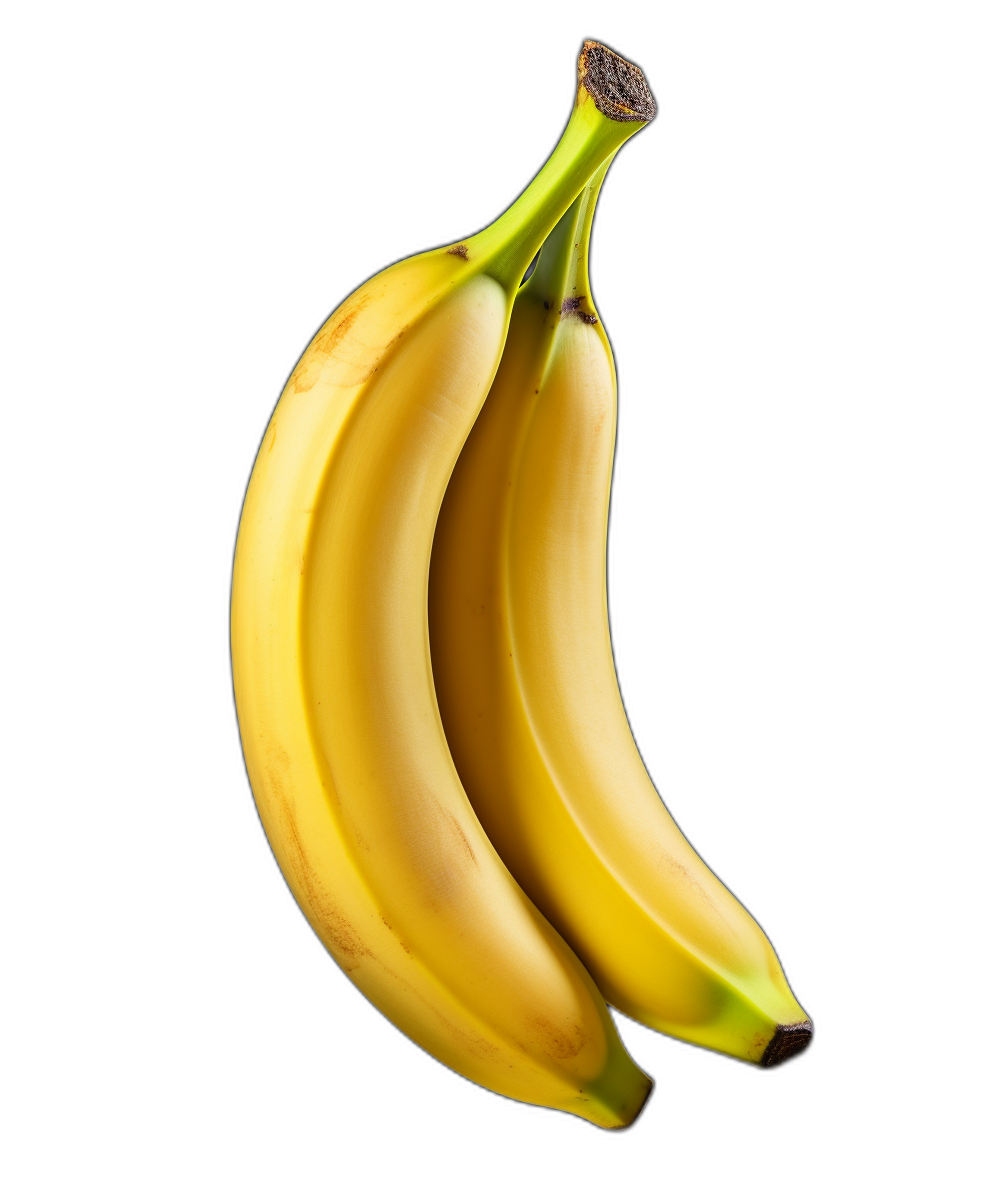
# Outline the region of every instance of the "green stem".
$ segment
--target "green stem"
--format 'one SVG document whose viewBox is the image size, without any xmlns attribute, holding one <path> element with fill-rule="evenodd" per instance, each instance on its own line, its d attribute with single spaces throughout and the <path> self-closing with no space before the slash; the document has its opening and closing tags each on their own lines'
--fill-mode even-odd
<svg viewBox="0 0 1008 1184">
<path fill-rule="evenodd" d="M 534 271 L 521 290 L 521 298 L 555 309 L 559 315 L 564 312 L 595 316 L 588 280 L 588 261 L 591 227 L 600 187 L 614 156 L 610 156 L 597 169 L 582 192 L 559 221 L 544 243 Z"/>
<path fill-rule="evenodd" d="M 598 43 L 586 43 L 579 66 L 580 80 L 574 109 L 564 134 L 546 164 L 520 197 L 491 225 L 470 239 L 466 245 L 468 256 L 479 270 L 497 280 L 513 296 L 537 250 L 603 162 L 609 160 L 624 142 L 654 116 L 654 104 L 641 72 Z M 631 71 L 634 89 L 625 88 Z M 604 115 L 599 103 L 610 112 Z"/>
<path fill-rule="evenodd" d="M 567 295 L 579 300 L 581 312 L 597 316 L 591 297 L 588 271 L 590 240 L 593 217 L 602 183 L 613 158 L 611 155 L 596 171 L 586 187 L 579 204 L 574 242 L 575 254 L 571 261 L 567 279 Z"/>
<path fill-rule="evenodd" d="M 558 312 L 566 291 L 578 226 L 580 209 L 584 200 L 583 190 L 550 233 L 543 245 L 533 273 L 521 289 L 521 299 L 526 299 L 549 308 L 555 308 Z"/>
</svg>

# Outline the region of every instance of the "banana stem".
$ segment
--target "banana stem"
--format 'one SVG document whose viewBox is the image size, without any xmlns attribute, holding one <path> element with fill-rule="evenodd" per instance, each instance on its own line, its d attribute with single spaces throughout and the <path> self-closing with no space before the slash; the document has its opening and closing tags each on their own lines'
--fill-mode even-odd
<svg viewBox="0 0 1008 1184">
<path fill-rule="evenodd" d="M 576 310 L 582 315 L 597 316 L 591 296 L 588 270 L 590 242 L 592 223 L 602 182 L 613 159 L 611 155 L 593 175 L 580 200 L 574 239 L 574 256 L 571 260 L 568 273 L 566 298 L 577 300 Z"/>
<path fill-rule="evenodd" d="M 588 246 L 599 189 L 616 153 L 612 153 L 595 171 L 580 195 L 554 227 L 539 253 L 539 259 L 532 274 L 521 288 L 521 298 L 557 310 L 561 317 L 574 312 L 590 323 L 598 320 L 588 281 Z"/>
<path fill-rule="evenodd" d="M 522 297 L 541 303 L 546 307 L 558 309 L 567 291 L 567 286 L 578 227 L 580 211 L 586 191 L 582 191 L 550 233 L 543 245 L 534 271 L 521 289 Z"/>
<path fill-rule="evenodd" d="M 579 84 L 573 112 L 563 136 L 543 168 L 519 198 L 494 223 L 473 237 L 466 245 L 469 256 L 480 270 L 497 280 L 513 296 L 541 244 L 597 170 L 632 135 L 653 118 L 657 110 L 641 71 L 596 42 L 586 42 L 579 60 Z"/>
<path fill-rule="evenodd" d="M 522 288 L 523 297 L 557 310 L 562 314 L 576 313 L 586 319 L 593 320 L 597 317 L 591 298 L 588 277 L 588 262 L 591 225 L 601 185 L 615 152 L 597 169 L 580 195 L 572 204 L 551 232 L 543 245 L 535 270 Z"/>
</svg>

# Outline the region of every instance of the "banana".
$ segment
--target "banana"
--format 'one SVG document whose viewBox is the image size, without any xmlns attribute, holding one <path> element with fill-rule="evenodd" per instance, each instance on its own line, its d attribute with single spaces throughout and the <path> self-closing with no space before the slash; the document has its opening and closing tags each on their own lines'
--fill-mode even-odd
<svg viewBox="0 0 1008 1184">
<path fill-rule="evenodd" d="M 652 1085 L 624 1049 L 596 987 L 569 948 L 518 887 L 490 844 L 459 783 L 438 714 L 427 642 L 427 576 L 437 513 L 454 464 L 498 368 L 517 288 L 539 245 L 600 163 L 655 114 L 642 72 L 595 42 L 582 48 L 575 106 L 564 135 L 534 182 L 494 224 L 467 240 L 396 263 L 362 286 L 329 317 L 293 370 L 263 438 L 242 510 L 233 571 L 231 633 L 235 700 L 248 774 L 266 834 L 290 888 L 318 936 L 352 981 L 400 1029 L 447 1066 L 500 1094 L 579 1115 L 603 1127 L 625 1127 L 638 1113 Z"/>
<path fill-rule="evenodd" d="M 507 344 L 493 387 L 456 465 L 437 524 L 429 584 L 429 624 L 436 692 L 448 742 L 463 784 L 490 839 L 518 881 L 575 950 L 611 1005 L 657 1030 L 765 1066 L 795 1055 L 811 1040 L 812 1024 L 791 992 L 774 951 L 757 923 L 705 865 L 683 837 L 649 779 L 626 720 L 611 651 L 606 598 L 607 521 L 616 426 L 616 375 L 610 346 L 592 301 L 587 274 L 588 240 L 604 165 L 546 242 L 534 272 L 517 297 Z"/>
</svg>

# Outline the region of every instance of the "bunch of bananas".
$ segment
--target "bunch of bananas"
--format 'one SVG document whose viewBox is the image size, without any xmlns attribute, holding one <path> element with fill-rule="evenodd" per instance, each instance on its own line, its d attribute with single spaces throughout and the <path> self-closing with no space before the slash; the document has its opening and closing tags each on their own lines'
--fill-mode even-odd
<svg viewBox="0 0 1008 1184">
<path fill-rule="evenodd" d="M 558 147 L 530 186 L 494 224 L 465 241 L 402 261 L 369 280 L 334 312 L 299 359 L 267 428 L 248 487 L 235 553 L 231 626 L 235 698 L 249 777 L 269 842 L 303 913 L 340 966 L 394 1024 L 445 1064 L 500 1094 L 577 1114 L 603 1127 L 625 1127 L 637 1116 L 653 1084 L 623 1048 L 605 1002 L 658 1030 L 765 1066 L 803 1049 L 812 1030 L 762 929 L 692 851 L 649 780 L 625 718 L 610 646 L 606 593 L 607 514 L 615 435 L 616 385 L 612 354 L 588 287 L 588 241 L 599 186 L 617 149 L 656 114 L 642 71 L 597 42 L 584 43 L 574 110 Z"/>
</svg>

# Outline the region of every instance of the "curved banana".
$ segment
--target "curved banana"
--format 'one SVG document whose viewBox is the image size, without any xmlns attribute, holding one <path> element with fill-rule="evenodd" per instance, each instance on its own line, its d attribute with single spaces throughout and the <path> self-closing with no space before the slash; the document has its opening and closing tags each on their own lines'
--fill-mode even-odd
<svg viewBox="0 0 1008 1184">
<path fill-rule="evenodd" d="M 767 1066 L 800 1051 L 811 1038 L 811 1023 L 791 992 L 774 951 L 757 923 L 697 856 L 671 818 L 649 779 L 626 720 L 612 658 L 606 601 L 606 537 L 616 418 L 616 378 L 612 355 L 588 288 L 587 255 L 591 220 L 605 164 L 544 245 L 538 265 L 516 300 L 508 341 L 496 380 L 457 464 L 442 507 L 432 554 L 428 612 L 435 683 L 444 729 L 462 781 L 491 841 L 522 886 L 576 951 L 611 1004 L 652 1028 Z"/>
<path fill-rule="evenodd" d="M 655 114 L 642 73 L 598 44 L 586 43 L 579 62 L 579 87 L 570 123 L 548 163 L 517 202 L 490 227 L 468 240 L 394 264 L 357 290 L 327 320 L 295 367 L 267 429 L 247 490 L 236 547 L 232 599 L 232 660 L 237 711 L 249 777 L 267 835 L 288 884 L 319 937 L 352 980 L 397 1026 L 445 1064 L 486 1087 L 518 1099 L 569 1111 L 607 1128 L 627 1125 L 641 1108 L 652 1084 L 626 1054 L 596 987 L 570 950 L 518 887 L 485 836 L 456 775 L 437 711 L 427 637 L 427 575 L 436 518 L 450 472 L 496 372 L 519 283 L 538 246 L 601 161 Z"/>
</svg>

